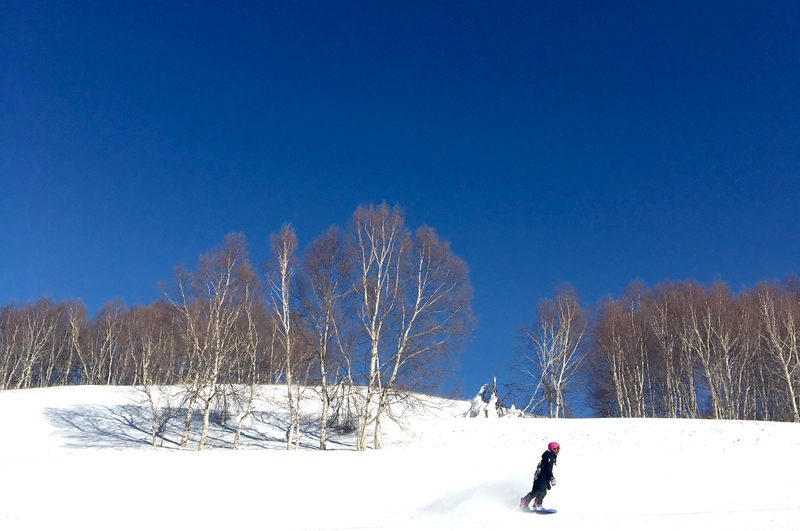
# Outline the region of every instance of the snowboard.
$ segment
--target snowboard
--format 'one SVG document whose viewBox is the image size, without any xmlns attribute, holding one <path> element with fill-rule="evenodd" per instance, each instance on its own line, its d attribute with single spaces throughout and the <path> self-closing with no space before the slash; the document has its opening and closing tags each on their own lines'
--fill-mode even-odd
<svg viewBox="0 0 800 531">
<path fill-rule="evenodd" d="M 554 514 L 558 511 L 555 509 L 545 509 L 537 510 L 529 509 L 529 512 L 533 513 L 542 514 Z"/>
</svg>

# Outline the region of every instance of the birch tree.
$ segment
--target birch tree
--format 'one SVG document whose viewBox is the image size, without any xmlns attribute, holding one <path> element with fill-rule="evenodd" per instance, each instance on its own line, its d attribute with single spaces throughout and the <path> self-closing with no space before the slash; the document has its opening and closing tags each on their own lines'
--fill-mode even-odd
<svg viewBox="0 0 800 531">
<path fill-rule="evenodd" d="M 21 372 L 16 387 L 17 389 L 30 388 L 35 384 L 43 385 L 43 375 L 41 369 L 41 365 L 49 348 L 53 348 L 60 315 L 59 308 L 46 298 L 42 297 L 33 305 L 29 304 L 22 307 L 20 312 L 21 316 L 20 348 L 19 352 Z"/>
<path fill-rule="evenodd" d="M 292 387 L 295 383 L 295 331 L 293 327 L 294 316 L 293 297 L 293 283 L 296 272 L 296 252 L 298 248 L 296 233 L 290 225 L 284 224 L 279 233 L 271 235 L 270 242 L 273 257 L 271 262 L 262 268 L 269 287 L 271 307 L 276 319 L 276 332 L 284 353 L 284 375 L 287 391 L 289 422 L 287 433 L 287 450 L 292 449 L 293 442 L 299 442 L 300 430 L 299 414 L 300 394 L 299 377 L 297 381 L 297 387 L 294 391 Z"/>
<path fill-rule="evenodd" d="M 762 337 L 767 350 L 776 364 L 777 373 L 782 381 L 789 413 L 793 422 L 800 422 L 800 407 L 798 403 L 798 380 L 800 376 L 800 305 L 796 298 L 782 293 L 778 286 L 762 284 L 757 289 L 757 295 L 762 321 Z"/>
<path fill-rule="evenodd" d="M 171 296 L 163 289 L 164 295 L 180 314 L 181 318 L 178 324 L 180 336 L 185 347 L 183 365 L 184 380 L 179 383 L 182 388 L 182 396 L 181 405 L 186 407 L 183 432 L 179 445 L 183 447 L 187 446 L 191 431 L 191 424 L 201 385 L 201 377 L 200 362 L 204 357 L 204 351 L 206 344 L 201 335 L 202 327 L 200 306 L 191 273 L 182 266 L 175 266 L 173 273 L 173 283 Z"/>
<path fill-rule="evenodd" d="M 154 385 L 168 383 L 158 380 L 158 365 L 176 349 L 175 329 L 173 315 L 176 310 L 165 301 L 156 301 L 145 307 L 137 306 L 130 309 L 126 323 L 127 340 L 130 344 L 136 364 L 137 378 L 133 386 L 144 394 L 151 413 L 151 445 L 156 447 L 158 427 L 162 429 L 162 443 L 164 436 L 163 431 L 171 411 L 169 393 L 161 389 L 154 389 Z"/>
<path fill-rule="evenodd" d="M 391 208 L 384 203 L 378 206 L 359 206 L 352 217 L 351 234 L 354 244 L 356 267 L 354 289 L 358 299 L 357 314 L 366 336 L 368 348 L 367 363 L 367 378 L 364 395 L 359 409 L 356 448 L 360 451 L 366 450 L 369 430 L 378 418 L 378 402 L 381 391 L 381 358 L 384 338 L 392 324 L 391 319 L 395 317 L 395 309 L 400 303 L 400 265 L 409 239 L 402 210 L 396 206 Z"/>
<path fill-rule="evenodd" d="M 451 368 L 452 355 L 460 349 L 475 326 L 471 306 L 472 288 L 466 263 L 452 252 L 449 242 L 440 238 L 433 228 L 424 226 L 414 231 L 400 259 L 399 292 L 400 296 L 396 306 L 397 317 L 393 320 L 393 342 L 387 345 L 387 358 L 380 371 L 381 384 L 375 418 L 374 449 L 380 449 L 381 419 L 389 411 L 392 398 L 408 401 L 413 396 L 408 393 L 396 393 L 399 386 L 417 391 L 434 390 L 440 383 L 441 375 Z"/>
<path fill-rule="evenodd" d="M 653 357 L 659 342 L 657 335 L 651 329 L 653 309 L 648 308 L 648 296 L 642 283 L 634 282 L 626 289 L 622 299 L 604 301 L 598 312 L 598 316 L 591 333 L 592 345 L 592 360 L 589 365 L 592 379 L 600 383 L 607 410 L 621 417 L 641 417 L 657 415 L 658 387 L 657 374 L 660 363 L 654 363 Z M 650 336 L 657 336 L 654 341 Z"/>
<path fill-rule="evenodd" d="M 554 297 L 540 301 L 536 309 L 537 320 L 533 325 L 521 327 L 524 360 L 522 369 L 532 381 L 533 391 L 525 410 L 534 410 L 540 404 L 545 404 L 549 417 L 554 418 L 564 416 L 567 410 L 565 394 L 583 359 L 581 348 L 587 325 L 586 313 L 582 310 L 576 293 L 569 285 L 557 289 Z"/>
<path fill-rule="evenodd" d="M 247 303 L 246 294 L 256 280 L 249 262 L 245 235 L 233 233 L 226 236 L 223 245 L 199 257 L 196 273 L 190 274 L 178 267 L 172 303 L 182 316 L 185 337 L 193 358 L 191 380 L 187 388 L 188 409 L 181 445 L 186 445 L 192 417 L 192 411 L 197 399 L 203 404 L 203 418 L 198 451 L 204 450 L 207 441 L 212 407 L 224 388 L 223 372 L 227 369 L 235 353 L 236 337 L 235 331 L 244 311 L 243 305 Z"/>
<path fill-rule="evenodd" d="M 691 284 L 687 293 L 687 300 L 686 311 L 684 315 L 684 325 L 686 332 L 684 339 L 688 347 L 697 357 L 706 379 L 710 402 L 711 412 L 713 418 L 717 419 L 721 418 L 721 409 L 719 393 L 719 386 L 717 382 L 717 366 L 718 362 L 713 344 L 714 321 L 710 305 L 707 300 L 705 291 L 699 286 Z"/>
<path fill-rule="evenodd" d="M 337 381 L 338 366 L 332 366 L 336 360 L 333 355 L 342 344 L 338 335 L 339 331 L 345 324 L 345 318 L 348 307 L 348 298 L 352 293 L 352 254 L 343 234 L 337 227 L 331 227 L 325 234 L 314 240 L 304 252 L 301 273 L 298 283 L 299 298 L 303 313 L 315 337 L 313 346 L 320 375 L 320 389 L 322 400 L 322 412 L 320 422 L 320 450 L 326 449 L 328 419 L 333 397 L 330 388 L 331 383 Z"/>
<path fill-rule="evenodd" d="M 13 304 L 8 304 L 0 309 L 0 390 L 8 389 L 12 384 L 20 362 L 20 358 L 17 354 L 18 342 L 20 338 L 20 329 L 16 324 L 16 314 Z"/>
<path fill-rule="evenodd" d="M 70 301 L 66 310 L 66 324 L 64 340 L 68 354 L 66 364 L 61 374 L 60 385 L 66 385 L 80 383 L 81 379 L 79 375 L 81 374 L 80 367 L 82 367 L 85 372 L 86 366 L 84 362 L 85 353 L 87 349 L 86 345 L 87 317 L 85 305 L 81 302 Z"/>
<path fill-rule="evenodd" d="M 659 355 L 661 369 L 660 374 L 662 390 L 660 408 L 664 416 L 671 418 L 678 418 L 679 411 L 682 409 L 678 357 L 680 337 L 678 333 L 678 318 L 674 285 L 666 283 L 656 287 L 649 301 L 649 309 L 648 316 L 650 328 L 653 332 L 654 344 Z"/>
<path fill-rule="evenodd" d="M 259 293 L 255 284 L 246 287 L 245 297 L 243 301 L 244 317 L 240 332 L 240 354 L 237 359 L 239 369 L 239 380 L 247 383 L 246 389 L 243 398 L 240 392 L 237 397 L 237 401 L 244 404 L 244 412 L 240 414 L 234 439 L 233 449 L 237 449 L 243 424 L 252 414 L 254 403 L 257 396 L 259 377 L 258 369 L 259 363 L 259 356 L 262 351 L 263 336 L 259 322 L 258 316 L 266 313 L 263 305 L 259 304 Z"/>
<path fill-rule="evenodd" d="M 92 329 L 94 340 L 93 348 L 89 356 L 87 382 L 91 385 L 112 385 L 114 370 L 119 361 L 119 342 L 122 331 L 125 308 L 123 300 L 117 299 L 103 306 L 93 318 Z"/>
<path fill-rule="evenodd" d="M 245 237 L 241 234 L 230 234 L 226 236 L 224 246 L 217 251 L 201 257 L 197 270 L 197 281 L 202 291 L 202 309 L 204 310 L 205 334 L 207 345 L 204 361 L 204 380 L 200 390 L 204 401 L 203 425 L 198 450 L 202 451 L 205 447 L 209 426 L 209 420 L 211 409 L 218 394 L 223 388 L 221 379 L 235 353 L 237 325 L 247 305 L 253 303 L 248 296 L 257 280 L 249 262 Z"/>
</svg>

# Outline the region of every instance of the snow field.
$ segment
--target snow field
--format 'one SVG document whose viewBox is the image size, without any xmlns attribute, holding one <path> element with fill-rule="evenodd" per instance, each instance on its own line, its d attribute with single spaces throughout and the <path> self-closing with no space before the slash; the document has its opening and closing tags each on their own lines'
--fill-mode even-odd
<svg viewBox="0 0 800 531">
<path fill-rule="evenodd" d="M 800 516 L 797 480 L 800 469 L 800 425 L 733 421 L 645 419 L 469 419 L 458 416 L 469 409 L 468 401 L 447 403 L 438 411 L 407 418 L 405 429 L 386 423 L 382 451 L 352 452 L 352 436 L 336 437 L 327 453 L 312 449 L 318 444 L 310 429 L 299 452 L 285 452 L 279 412 L 267 400 L 259 406 L 262 413 L 245 431 L 240 452 L 219 447 L 232 444 L 233 432 L 215 425 L 209 450 L 177 449 L 180 432 L 177 420 L 169 429 L 164 448 L 150 448 L 148 419 L 129 389 L 108 387 L 71 387 L 37 390 L 0 392 L 0 414 L 4 427 L 0 441 L 0 529 L 49 529 L 71 523 L 82 529 L 187 528 L 211 529 L 231 526 L 262 529 L 312 530 L 353 529 L 529 530 L 539 528 L 551 530 L 797 529 Z M 515 507 L 529 489 L 538 458 L 552 439 L 563 446 L 555 472 L 558 482 L 543 503 L 560 511 L 555 515 L 524 514 Z"/>
</svg>

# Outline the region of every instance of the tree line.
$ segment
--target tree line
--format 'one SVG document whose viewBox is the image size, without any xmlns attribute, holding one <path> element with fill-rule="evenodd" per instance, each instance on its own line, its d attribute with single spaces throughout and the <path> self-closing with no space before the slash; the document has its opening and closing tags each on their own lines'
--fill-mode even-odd
<svg viewBox="0 0 800 531">
<path fill-rule="evenodd" d="M 566 398 L 580 391 L 599 416 L 775 420 L 800 422 L 800 279 L 794 275 L 781 282 L 762 282 L 737 294 L 721 280 L 706 287 L 690 280 L 677 282 L 665 281 L 651 288 L 634 281 L 618 299 L 609 298 L 601 302 L 592 314 L 581 306 L 576 292 L 568 286 L 557 289 L 555 296 L 539 302 L 535 323 L 521 327 L 519 370 L 525 375 L 523 388 L 530 396 L 526 410 L 550 416 L 569 416 Z"/>
<path fill-rule="evenodd" d="M 0 309 L 0 389 L 22 389 L 60 385 L 134 385 L 146 395 L 152 411 L 152 439 L 155 446 L 157 427 L 164 424 L 164 410 L 185 415 L 181 446 L 187 445 L 194 416 L 203 417 L 198 450 L 205 447 L 212 412 L 220 410 L 226 415 L 231 403 L 239 413 L 234 448 L 262 384 L 280 384 L 286 387 L 285 407 L 288 412 L 287 449 L 297 449 L 301 433 L 300 398 L 311 389 L 320 394 L 322 406 L 319 420 L 320 449 L 326 449 L 327 427 L 352 430 L 358 451 L 369 447 L 380 448 L 381 421 L 392 414 L 392 404 L 410 401 L 415 393 L 437 390 L 475 326 L 471 308 L 472 289 L 466 263 L 452 252 L 450 244 L 427 225 L 412 231 L 406 225 L 402 208 L 384 204 L 358 206 L 345 230 L 333 225 L 300 252 L 296 232 L 287 224 L 270 237 L 270 257 L 257 268 L 251 263 L 244 234 L 228 234 L 220 245 L 199 257 L 195 270 L 176 265 L 171 280 L 161 285 L 163 297 L 149 304 L 127 307 L 120 301 L 109 302 L 90 318 L 82 301 L 57 301 L 45 297 L 25 304 L 10 303 Z M 175 386 L 179 394 L 165 402 L 154 386 Z"/>
</svg>

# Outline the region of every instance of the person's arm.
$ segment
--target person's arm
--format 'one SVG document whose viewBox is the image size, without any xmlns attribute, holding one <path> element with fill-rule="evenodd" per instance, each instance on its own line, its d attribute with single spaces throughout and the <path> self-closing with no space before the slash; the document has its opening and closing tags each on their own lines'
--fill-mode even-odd
<svg viewBox="0 0 800 531">
<path fill-rule="evenodd" d="M 555 459 L 553 455 L 547 455 L 543 468 L 542 472 L 544 476 L 548 482 L 551 486 L 555 484 L 555 479 L 553 473 L 553 465 Z"/>
</svg>

